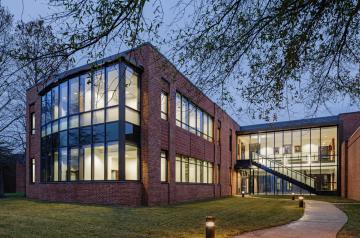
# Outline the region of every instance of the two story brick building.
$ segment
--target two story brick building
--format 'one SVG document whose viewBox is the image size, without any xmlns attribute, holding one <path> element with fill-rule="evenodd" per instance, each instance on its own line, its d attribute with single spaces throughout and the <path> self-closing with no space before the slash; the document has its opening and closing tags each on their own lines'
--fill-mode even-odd
<svg viewBox="0 0 360 238">
<path fill-rule="evenodd" d="M 137 48 L 65 72 L 29 89 L 27 93 L 27 117 L 28 121 L 26 161 L 26 197 L 36 199 L 54 201 L 126 205 L 132 206 L 166 204 L 191 200 L 215 198 L 233 195 L 242 191 L 250 193 L 286 193 L 294 191 L 319 193 L 323 191 L 340 192 L 341 176 L 340 171 L 341 137 L 340 131 L 350 135 L 360 123 L 358 119 L 344 130 L 339 128 L 345 124 L 337 117 L 313 124 L 307 122 L 287 123 L 293 126 L 278 124 L 248 128 L 242 128 L 218 106 L 199 90 L 150 44 L 145 44 Z M 296 141 L 288 138 L 296 138 L 297 133 L 304 136 L 304 141 Z M 297 164 L 313 166 L 312 173 Z M 282 166 L 287 172 L 286 176 L 276 169 Z M 276 163 L 277 167 L 271 166 L 267 162 Z"/>
</svg>

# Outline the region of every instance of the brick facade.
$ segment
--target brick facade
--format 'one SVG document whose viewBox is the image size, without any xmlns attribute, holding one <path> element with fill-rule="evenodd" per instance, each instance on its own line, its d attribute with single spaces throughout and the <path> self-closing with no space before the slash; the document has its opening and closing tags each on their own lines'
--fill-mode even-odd
<svg viewBox="0 0 360 238">
<path fill-rule="evenodd" d="M 34 136 L 27 132 L 26 171 L 26 196 L 30 198 L 53 201 L 108 204 L 127 205 L 132 206 L 165 204 L 193 200 L 235 195 L 235 176 L 230 176 L 236 160 L 236 139 L 232 140 L 232 151 L 230 151 L 229 138 L 230 130 L 232 134 L 232 139 L 236 137 L 236 132 L 239 128 L 238 124 L 234 121 L 222 110 L 208 98 L 204 95 L 187 79 L 181 73 L 177 71 L 169 61 L 149 44 L 145 44 L 141 47 L 132 51 L 128 52 L 128 56 L 144 69 L 141 78 L 141 180 L 137 182 L 127 182 L 123 181 L 113 182 L 74 182 L 40 183 L 40 129 L 40 120 L 36 120 L 36 132 Z M 214 142 L 212 143 L 177 126 L 176 125 L 176 110 L 175 98 L 178 90 L 214 118 Z M 217 165 L 220 166 L 220 184 L 187 184 L 175 182 L 175 164 L 176 154 L 188 156 L 214 163 L 214 181 L 217 181 L 218 175 Z M 40 118 L 41 97 L 38 95 L 41 85 L 30 89 L 27 94 L 27 118 L 34 111 L 36 118 Z M 167 150 L 169 161 L 169 183 L 160 183 L 160 150 Z M 160 95 L 161 91 L 167 92 L 169 96 L 169 108 L 168 121 L 162 120 L 160 116 Z M 36 170 L 36 184 L 30 184 L 30 160 L 35 158 Z M 217 128 L 221 126 L 221 143 L 218 144 Z"/>
<path fill-rule="evenodd" d="M 360 144 L 357 139 L 359 134 L 360 122 L 360 112 L 355 112 L 353 113 L 347 113 L 339 115 L 341 133 L 340 137 L 342 141 L 341 146 L 340 168 L 341 170 L 341 196 L 350 198 L 360 200 L 360 192 L 358 184 L 359 176 L 357 176 L 360 172 L 360 165 L 358 162 L 360 158 L 359 150 Z"/>
</svg>

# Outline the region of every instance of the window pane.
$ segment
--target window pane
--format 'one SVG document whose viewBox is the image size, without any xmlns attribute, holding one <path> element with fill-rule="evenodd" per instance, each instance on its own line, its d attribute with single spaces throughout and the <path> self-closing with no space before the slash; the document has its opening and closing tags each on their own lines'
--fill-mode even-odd
<svg viewBox="0 0 360 238">
<path fill-rule="evenodd" d="M 67 128 L 67 118 L 62 118 L 64 119 L 60 119 L 60 131 L 68 129 Z"/>
<path fill-rule="evenodd" d="M 125 179 L 128 180 L 138 180 L 139 178 L 139 166 L 138 149 L 136 146 L 130 145 L 126 145 L 125 148 Z"/>
<path fill-rule="evenodd" d="M 68 137 L 69 142 L 69 146 L 74 146 L 78 144 L 79 142 L 79 132 L 78 128 L 74 129 L 69 130 L 69 139 Z"/>
<path fill-rule="evenodd" d="M 213 167 L 212 163 L 208 163 L 209 168 L 208 169 L 208 183 L 211 183 L 209 184 L 213 183 Z"/>
<path fill-rule="evenodd" d="M 337 127 L 328 127 L 324 128 L 321 128 L 321 149 L 320 147 L 321 158 L 323 159 L 330 160 L 326 162 L 334 162 L 335 160 L 335 155 L 337 155 Z"/>
<path fill-rule="evenodd" d="M 62 181 L 66 181 L 67 179 L 67 175 L 66 177 L 67 173 L 67 148 L 61 148 L 60 151 L 60 155 L 61 171 L 61 176 L 60 180 Z"/>
<path fill-rule="evenodd" d="M 176 122 L 177 126 L 181 126 L 181 109 L 182 111 L 181 106 L 182 106 L 181 101 L 181 95 L 178 93 L 176 93 Z"/>
<path fill-rule="evenodd" d="M 207 162 L 203 161 L 203 183 L 208 183 L 208 176 L 207 169 L 208 171 Z"/>
<path fill-rule="evenodd" d="M 177 156 L 176 159 L 176 182 L 181 182 L 181 158 Z"/>
<path fill-rule="evenodd" d="M 189 182 L 189 163 L 188 158 L 182 157 L 182 182 Z"/>
<path fill-rule="evenodd" d="M 69 95 L 70 99 L 69 110 L 70 114 L 78 113 L 79 111 L 79 80 L 78 78 L 74 78 L 70 80 L 69 79 L 70 91 Z"/>
<path fill-rule="evenodd" d="M 86 126 L 88 127 L 81 127 L 80 129 L 80 133 L 79 137 L 80 141 L 80 144 L 83 145 L 91 144 L 92 139 L 91 134 L 91 126 Z"/>
<path fill-rule="evenodd" d="M 52 112 L 52 101 L 51 103 L 52 99 L 51 92 L 50 90 L 46 95 L 46 122 L 49 122 L 53 119 L 51 118 Z"/>
<path fill-rule="evenodd" d="M 275 132 L 275 144 L 274 153 L 276 158 L 281 158 L 279 159 L 283 158 L 283 132 Z"/>
<path fill-rule="evenodd" d="M 59 171 L 58 169 L 59 163 L 59 156 L 58 151 L 55 151 L 54 154 L 53 168 L 54 174 L 53 179 L 54 177 L 54 181 L 58 181 L 59 176 L 59 172 L 58 174 Z"/>
<path fill-rule="evenodd" d="M 59 128 L 59 123 L 58 125 L 59 121 L 54 121 L 52 124 L 52 132 L 54 133 L 58 132 Z"/>
<path fill-rule="evenodd" d="M 79 116 L 77 115 L 73 116 L 72 115 L 69 119 L 69 128 L 72 129 L 70 128 L 75 128 L 79 127 Z"/>
<path fill-rule="evenodd" d="M 125 105 L 136 110 L 139 110 L 139 104 L 140 100 L 139 99 L 138 80 L 138 76 L 131 68 L 127 67 L 125 75 Z"/>
<path fill-rule="evenodd" d="M 59 87 L 56 87 L 52 89 L 52 110 L 53 120 L 54 120 L 58 119 L 59 113 Z"/>
<path fill-rule="evenodd" d="M 165 120 L 167 120 L 168 110 L 168 97 L 166 93 L 162 92 L 161 93 L 161 118 Z"/>
<path fill-rule="evenodd" d="M 112 142 L 114 143 L 109 143 L 107 147 L 107 152 L 108 168 L 107 172 L 108 180 L 119 180 L 119 169 L 118 142 Z"/>
<path fill-rule="evenodd" d="M 207 139 L 208 131 L 208 115 L 205 113 L 203 113 L 203 138 L 206 139 Z"/>
<path fill-rule="evenodd" d="M 161 154 L 161 182 L 166 182 L 167 180 L 167 156 L 166 152 L 162 151 Z"/>
<path fill-rule="evenodd" d="M 195 159 L 190 158 L 189 161 L 189 182 L 194 183 L 196 182 L 196 170 Z"/>
<path fill-rule="evenodd" d="M 267 143 L 266 150 L 266 154 L 268 158 L 275 158 L 274 153 L 274 132 L 270 132 L 266 133 L 266 139 Z"/>
<path fill-rule="evenodd" d="M 106 122 L 116 121 L 119 120 L 119 108 L 117 107 L 112 107 L 114 108 L 110 108 L 106 110 Z"/>
<path fill-rule="evenodd" d="M 310 156 L 311 147 L 310 140 L 310 129 L 303 129 L 302 132 L 302 157 L 305 159 L 307 159 L 308 156 Z"/>
<path fill-rule="evenodd" d="M 240 146 L 239 144 L 240 156 L 239 154 L 240 158 L 238 158 L 242 160 L 246 159 L 249 159 L 249 135 L 244 135 L 246 136 L 238 136 L 239 140 Z"/>
<path fill-rule="evenodd" d="M 311 159 L 310 157 L 311 162 L 314 161 L 318 160 L 318 156 L 320 147 L 320 128 L 312 128 L 311 131 Z"/>
<path fill-rule="evenodd" d="M 80 165 L 79 180 L 91 180 L 91 145 L 85 145 L 87 146 L 82 146 L 80 149 L 80 161 L 79 163 Z"/>
<path fill-rule="evenodd" d="M 139 112 L 133 110 L 129 108 L 125 108 L 125 119 L 126 121 L 136 125 L 140 125 L 140 117 Z"/>
<path fill-rule="evenodd" d="M 93 88 L 94 92 L 93 91 L 94 96 L 94 100 L 93 109 L 99 109 L 104 107 L 105 93 L 105 88 L 104 71 L 102 70 L 100 70 L 95 73 L 94 78 Z"/>
<path fill-rule="evenodd" d="M 196 132 L 196 106 L 195 108 L 194 104 L 190 103 L 189 106 L 189 121 L 190 131 L 194 133 Z"/>
<path fill-rule="evenodd" d="M 132 124 L 130 123 L 125 123 L 125 137 L 126 141 L 130 141 L 135 143 L 138 144 L 140 143 L 140 127 Z"/>
<path fill-rule="evenodd" d="M 91 112 L 87 112 L 89 113 L 84 113 L 80 115 L 80 126 L 86 126 L 91 125 Z"/>
<path fill-rule="evenodd" d="M 188 100 L 184 97 L 182 97 L 182 120 L 181 118 L 182 122 L 182 128 L 187 129 L 188 129 L 188 128 L 189 120 L 188 122 L 189 117 L 188 106 L 189 108 Z"/>
<path fill-rule="evenodd" d="M 67 96 L 68 90 L 67 83 L 69 82 L 65 82 L 61 84 L 60 85 L 60 117 L 66 116 L 67 114 Z"/>
<path fill-rule="evenodd" d="M 198 107 L 197 109 L 197 135 L 201 136 L 202 135 L 201 133 L 203 130 L 203 113 Z"/>
<path fill-rule="evenodd" d="M 70 180 L 73 181 L 77 181 L 79 178 L 79 157 L 79 153 L 77 148 L 72 148 L 70 151 L 70 161 L 69 159 L 70 166 L 70 170 L 69 172 L 70 176 Z"/>
<path fill-rule="evenodd" d="M 94 148 L 94 180 L 104 180 L 104 147 L 101 143 L 101 145 L 95 145 Z"/>
<path fill-rule="evenodd" d="M 118 65 L 113 65 L 115 66 L 108 67 L 107 70 L 107 106 L 111 106 L 118 105 L 119 99 L 119 84 L 118 69 Z"/>
<path fill-rule="evenodd" d="M 105 131 L 104 124 L 100 124 L 100 125 L 93 126 L 93 142 L 96 143 L 100 142 L 104 142 L 105 138 Z"/>
<path fill-rule="evenodd" d="M 59 135 L 60 136 L 59 141 L 59 146 L 62 147 L 68 146 L 67 145 L 67 131 L 61 131 Z"/>
<path fill-rule="evenodd" d="M 80 112 L 83 112 L 91 110 L 91 76 L 87 75 L 83 75 L 81 76 L 80 77 Z"/>
<path fill-rule="evenodd" d="M 104 123 L 105 120 L 103 119 L 105 119 L 104 110 L 97 110 L 99 111 L 94 111 L 93 114 L 93 124 L 97 124 Z"/>
<path fill-rule="evenodd" d="M 209 116 L 209 121 L 208 119 L 209 125 L 208 123 L 208 128 L 209 134 L 208 132 L 209 140 L 212 141 L 213 135 L 213 121 L 212 117 Z"/>
<path fill-rule="evenodd" d="M 119 122 L 115 122 L 111 123 L 107 123 L 106 126 L 106 135 L 107 141 L 112 141 L 119 140 Z"/>
<path fill-rule="evenodd" d="M 197 173 L 196 178 L 197 176 L 196 181 L 197 183 L 201 183 L 202 182 L 201 179 L 201 162 L 202 161 L 198 160 L 195 162 L 197 163 L 196 170 L 196 175 Z"/>
</svg>

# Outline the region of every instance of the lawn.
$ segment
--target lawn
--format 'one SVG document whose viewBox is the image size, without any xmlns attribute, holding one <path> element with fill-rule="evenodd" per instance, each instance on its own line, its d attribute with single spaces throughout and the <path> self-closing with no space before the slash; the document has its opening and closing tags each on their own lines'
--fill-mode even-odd
<svg viewBox="0 0 360 238">
<path fill-rule="evenodd" d="M 248 231 L 287 223 L 300 218 L 304 211 L 299 208 L 296 201 L 286 201 L 274 199 L 264 199 L 233 197 L 209 201 L 186 203 L 171 206 L 126 208 L 107 206 L 87 205 L 56 203 L 51 203 L 27 200 L 23 198 L 13 197 L 0 200 L 0 237 L 125 237 L 129 238 L 136 237 L 204 237 L 204 220 L 207 215 L 216 216 L 217 237 L 226 237 Z"/>
</svg>

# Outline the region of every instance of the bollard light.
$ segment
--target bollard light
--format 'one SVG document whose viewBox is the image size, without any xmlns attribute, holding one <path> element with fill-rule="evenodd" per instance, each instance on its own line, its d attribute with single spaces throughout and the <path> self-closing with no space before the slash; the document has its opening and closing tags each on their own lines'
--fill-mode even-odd
<svg viewBox="0 0 360 238">
<path fill-rule="evenodd" d="M 245 191 L 242 191 L 242 197 L 244 197 L 245 193 Z"/>
<path fill-rule="evenodd" d="M 301 196 L 299 198 L 299 207 L 302 208 L 304 207 L 304 198 L 305 197 Z"/>
<path fill-rule="evenodd" d="M 207 216 L 206 219 L 206 225 L 205 223 L 206 229 L 206 238 L 215 238 L 215 217 L 211 216 Z"/>
<path fill-rule="evenodd" d="M 295 200 L 295 193 L 292 193 L 292 200 Z"/>
</svg>

